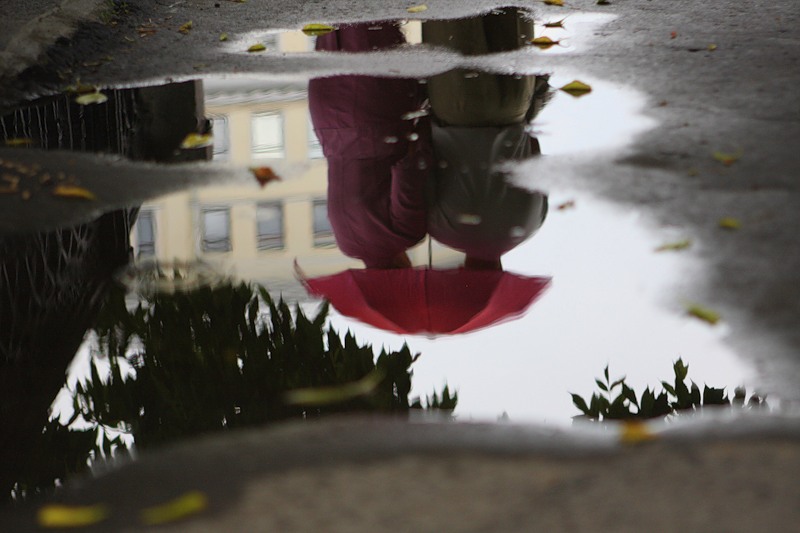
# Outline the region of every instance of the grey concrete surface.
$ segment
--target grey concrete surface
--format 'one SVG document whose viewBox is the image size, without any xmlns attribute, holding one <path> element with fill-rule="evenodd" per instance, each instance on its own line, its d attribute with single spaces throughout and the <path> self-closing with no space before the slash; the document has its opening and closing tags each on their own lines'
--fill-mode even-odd
<svg viewBox="0 0 800 533">
<path fill-rule="evenodd" d="M 796 434 L 713 437 L 694 428 L 702 440 L 667 440 L 629 449 L 611 445 L 614 440 L 574 435 L 592 449 L 564 456 L 548 431 L 496 434 L 498 426 L 451 429 L 459 426 L 401 427 L 379 431 L 336 424 L 215 438 L 201 445 L 193 443 L 61 493 L 66 502 L 111 501 L 122 509 L 96 530 L 136 528 L 140 508 L 198 487 L 210 493 L 211 507 L 199 520 L 174 526 L 175 530 L 326 530 L 519 531 L 523 530 L 706 531 L 797 530 L 800 462 Z M 658 224 L 680 230 L 698 244 L 689 253 L 702 260 L 703 268 L 675 287 L 675 307 L 685 294 L 721 311 L 730 327 L 730 346 L 758 368 L 764 389 L 800 401 L 800 245 L 800 149 L 800 3 L 793 0 L 736 2 L 619 0 L 602 7 L 589 0 L 567 1 L 565 9 L 529 3 L 537 13 L 553 18 L 586 9 L 618 15 L 593 35 L 590 46 L 578 52 L 553 55 L 535 52 L 485 60 L 491 69 L 567 71 L 636 88 L 648 97 L 644 112 L 659 124 L 624 150 L 586 159 L 579 156 L 546 161 L 550 187 L 576 187 L 646 213 Z M 245 54 L 242 50 L 257 29 L 297 28 L 304 23 L 407 17 L 406 8 L 415 2 L 228 2 L 194 1 L 167 3 L 142 0 L 115 27 L 86 25 L 71 45 L 48 51 L 49 61 L 68 69 L 71 77 L 98 84 L 175 79 L 215 73 L 254 73 L 287 78 L 342 71 L 421 76 L 470 62 L 447 54 L 406 50 L 378 57 L 344 58 Z M 445 17 L 501 4 L 428 0 L 427 17 Z M 0 85 L 5 96 L 58 90 L 58 82 L 28 77 L 21 83 L 6 79 Z M 527 451 L 458 445 L 458 431 L 472 431 L 498 443 L 527 442 Z M 12 530 L 29 530 L 35 511 L 34 507 L 0 516 Z M 727 168 L 712 158 L 713 151 L 741 152 L 741 159 Z M 716 226 L 721 216 L 734 216 L 742 221 L 742 229 L 727 233 Z M 441 438 L 440 447 L 414 447 L 408 439 L 423 438 Z M 135 28 L 152 21 L 159 31 L 140 38 Z M 518 180 L 539 169 L 533 161 L 520 169 Z M 177 32 L 178 26 L 192 19 L 193 29 L 187 36 Z M 226 44 L 217 40 L 223 30 L 232 36 Z M 380 443 L 368 438 L 377 433 L 386 437 Z"/>
<path fill-rule="evenodd" d="M 562 430 L 532 426 L 419 423 L 374 419 L 343 419 L 314 423 L 293 423 L 274 429 L 245 431 L 209 437 L 151 454 L 59 493 L 54 502 L 71 506 L 105 504 L 109 516 L 86 531 L 137 531 L 150 529 L 142 521 L 141 510 L 173 500 L 193 490 L 205 494 L 209 506 L 181 520 L 159 526 L 164 531 L 688 531 L 794 531 L 800 512 L 800 487 L 795 477 L 800 468 L 800 426 L 797 421 L 767 417 L 711 418 L 693 423 L 652 426 L 654 441 L 623 445 L 618 426 Z M 0 514 L 9 531 L 36 530 L 38 504 Z"/>
<path fill-rule="evenodd" d="M 102 21 L 109 8 L 109 2 L 102 0 L 35 0 L 27 2 L 15 2 L 11 0 L 3 0 L 0 4 L 1 21 L 0 26 L 0 79 L 14 76 L 37 63 L 49 48 L 59 40 L 70 38 L 82 23 Z"/>
</svg>

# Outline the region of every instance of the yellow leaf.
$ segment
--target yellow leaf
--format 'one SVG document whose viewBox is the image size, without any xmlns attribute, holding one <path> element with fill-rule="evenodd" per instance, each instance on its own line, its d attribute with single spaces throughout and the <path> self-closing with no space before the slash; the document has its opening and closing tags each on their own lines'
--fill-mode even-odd
<svg viewBox="0 0 800 533">
<path fill-rule="evenodd" d="M 717 49 L 717 45 L 712 43 L 710 44 L 709 44 L 707 48 L 709 52 L 710 51 L 714 51 Z"/>
<path fill-rule="evenodd" d="M 10 147 L 29 146 L 35 142 L 31 139 L 27 138 L 10 138 L 5 140 L 5 145 Z"/>
<path fill-rule="evenodd" d="M 559 19 L 561 20 L 550 22 L 546 22 L 542 25 L 547 28 L 564 28 L 564 22 L 566 18 Z"/>
<path fill-rule="evenodd" d="M 544 4 L 549 5 L 559 6 L 563 6 L 565 1 L 561 0 L 543 0 Z"/>
<path fill-rule="evenodd" d="M 669 251 L 673 251 L 682 250 L 690 247 L 692 243 L 688 238 L 683 240 L 677 241 L 663 244 L 655 249 L 656 252 Z"/>
<path fill-rule="evenodd" d="M 651 431 L 646 423 L 639 421 L 626 421 L 621 424 L 620 433 L 620 441 L 624 444 L 636 444 L 657 439 L 656 434 Z"/>
<path fill-rule="evenodd" d="M 273 181 L 281 181 L 281 178 L 273 171 L 271 167 L 265 166 L 260 167 L 254 167 L 250 168 L 250 170 L 262 188 L 268 184 Z"/>
<path fill-rule="evenodd" d="M 82 187 L 67 185 L 58 185 L 53 190 L 53 195 L 61 197 L 81 199 L 91 200 L 95 200 L 96 196 L 90 191 Z"/>
<path fill-rule="evenodd" d="M 284 401 L 290 405 L 321 406 L 345 402 L 351 399 L 369 394 L 379 385 L 385 376 L 385 372 L 376 368 L 360 380 L 338 386 L 293 389 L 285 393 Z"/>
<path fill-rule="evenodd" d="M 98 91 L 95 92 L 83 94 L 75 98 L 75 102 L 80 105 L 100 104 L 105 102 L 109 99 L 102 93 Z"/>
<path fill-rule="evenodd" d="M 82 84 L 79 80 L 77 83 L 72 85 L 68 86 L 66 90 L 73 93 L 80 94 L 98 92 L 98 88 L 92 85 Z"/>
<path fill-rule="evenodd" d="M 220 42 L 223 42 L 228 40 L 228 34 L 223 32 L 223 33 L 220 34 L 219 39 Z"/>
<path fill-rule="evenodd" d="M 579 97 L 589 93 L 593 89 L 588 85 L 578 80 L 574 80 L 559 89 L 575 97 Z"/>
<path fill-rule="evenodd" d="M 691 304 L 687 306 L 686 310 L 689 315 L 713 325 L 719 322 L 721 318 L 720 314 L 708 308 L 695 304 Z"/>
<path fill-rule="evenodd" d="M 213 136 L 209 134 L 189 133 L 183 140 L 180 146 L 183 149 L 193 149 L 206 147 L 213 145 Z"/>
<path fill-rule="evenodd" d="M 37 514 L 37 519 L 39 526 L 46 528 L 86 527 L 105 520 L 109 514 L 108 508 L 101 504 L 89 506 L 73 506 L 52 504 L 54 505 L 46 505 L 40 508 Z"/>
<path fill-rule="evenodd" d="M 184 35 L 189 33 L 193 26 L 193 21 L 189 21 L 180 26 L 180 27 L 178 31 Z"/>
<path fill-rule="evenodd" d="M 713 158 L 726 166 L 730 166 L 741 158 L 743 152 L 739 151 L 735 153 L 726 153 L 718 151 L 713 153 Z"/>
<path fill-rule="evenodd" d="M 266 50 L 266 46 L 261 43 L 257 43 L 250 46 L 247 51 L 250 52 L 260 52 Z"/>
<path fill-rule="evenodd" d="M 417 13 L 425 11 L 428 9 L 427 5 L 423 4 L 419 4 L 421 5 L 418 5 L 407 8 L 407 12 L 412 13 Z"/>
<path fill-rule="evenodd" d="M 741 223 L 738 219 L 731 217 L 724 217 L 718 221 L 718 226 L 721 228 L 731 230 L 736 230 L 741 228 Z"/>
<path fill-rule="evenodd" d="M 197 491 L 190 491 L 179 497 L 163 504 L 143 509 L 140 514 L 141 521 L 147 525 L 154 525 L 173 522 L 203 511 L 208 505 L 208 501 L 207 497 L 203 492 Z"/>
<path fill-rule="evenodd" d="M 554 41 L 546 36 L 542 36 L 530 40 L 530 43 L 540 48 L 545 49 L 549 48 L 559 43 L 561 41 Z"/>
<path fill-rule="evenodd" d="M 312 23 L 310 24 L 306 24 L 302 29 L 303 33 L 309 36 L 320 36 L 335 31 L 334 27 L 324 24 Z"/>
</svg>

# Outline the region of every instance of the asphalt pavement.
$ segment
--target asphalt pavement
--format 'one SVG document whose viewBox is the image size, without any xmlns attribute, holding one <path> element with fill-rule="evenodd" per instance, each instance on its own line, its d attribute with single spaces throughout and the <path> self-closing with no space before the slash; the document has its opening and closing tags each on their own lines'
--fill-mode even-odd
<svg viewBox="0 0 800 533">
<path fill-rule="evenodd" d="M 214 532 L 221 529 L 367 531 L 383 530 L 464 531 L 579 530 L 793 531 L 797 529 L 800 461 L 796 420 L 780 418 L 764 424 L 740 425 L 748 431 L 714 434 L 706 420 L 691 426 L 690 436 L 658 438 L 632 446 L 620 445 L 619 434 L 562 433 L 550 428 L 391 423 L 378 427 L 348 421 L 235 434 L 177 447 L 94 481 L 85 480 L 58 498 L 74 504 L 110 503 L 115 510 L 96 530 L 145 529 L 139 511 L 196 489 L 209 496 L 209 505 L 174 529 Z M 728 344 L 758 370 L 763 389 L 789 400 L 800 401 L 800 248 L 797 237 L 800 217 L 800 4 L 793 0 L 736 2 L 618 0 L 606 5 L 566 0 L 564 7 L 530 3 L 536 14 L 551 18 L 600 11 L 616 17 L 595 30 L 585 46 L 568 53 L 513 56 L 487 63 L 492 68 L 557 70 L 635 88 L 646 96 L 645 114 L 657 124 L 624 149 L 590 158 L 569 157 L 547 163 L 552 186 L 575 188 L 647 214 L 657 224 L 677 229 L 698 244 L 689 252 L 703 267 L 674 289 L 720 311 L 729 327 Z M 188 78 L 205 74 L 253 72 L 272 76 L 301 77 L 323 72 L 367 72 L 422 76 L 472 62 L 445 54 L 418 55 L 406 50 L 378 58 L 327 58 L 310 55 L 256 57 L 243 51 L 252 34 L 265 29 L 300 28 L 304 23 L 450 16 L 475 12 L 497 4 L 428 0 L 425 14 L 407 12 L 414 2 L 271 2 L 191 1 L 166 3 L 145 0 L 116 11 L 115 18 L 70 18 L 58 32 L 78 38 L 49 51 L 2 40 L 3 50 L 36 50 L 10 62 L 4 54 L 4 72 L 20 72 L 23 65 L 35 67 L 22 81 L 6 76 L 0 85 L 4 96 L 57 91 L 60 81 L 40 75 L 55 65 L 86 82 L 99 84 Z M 15 532 L 34 527 L 35 507 L 0 515 Z M 3 2 L 3 11 L 18 14 L 0 21 L 0 35 L 17 35 L 22 2 Z M 740 221 L 738 230 L 720 228 L 718 221 L 727 217 Z M 185 35 L 177 30 L 191 19 L 193 29 Z M 136 31 L 148 23 L 156 32 Z M 734 157 L 721 161 L 717 151 Z M 219 42 L 222 31 L 232 38 Z"/>
</svg>

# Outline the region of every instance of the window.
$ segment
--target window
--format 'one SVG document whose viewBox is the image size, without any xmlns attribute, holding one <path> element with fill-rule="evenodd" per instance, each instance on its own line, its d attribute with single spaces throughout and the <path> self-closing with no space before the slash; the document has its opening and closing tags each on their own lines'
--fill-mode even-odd
<svg viewBox="0 0 800 533">
<path fill-rule="evenodd" d="M 154 257 L 156 252 L 156 247 L 155 214 L 153 210 L 140 210 L 136 223 L 136 258 L 143 258 Z"/>
<path fill-rule="evenodd" d="M 229 147 L 229 135 L 228 118 L 224 115 L 209 117 L 212 121 L 213 145 L 213 159 L 218 160 L 224 160 L 228 159 Z"/>
<path fill-rule="evenodd" d="M 264 204 L 258 204 L 256 209 L 257 231 L 257 247 L 258 251 L 283 249 L 284 245 L 283 232 L 283 209 L 281 203 L 266 203 Z"/>
<path fill-rule="evenodd" d="M 317 159 L 323 157 L 323 153 L 321 145 L 319 140 L 313 128 L 313 125 L 309 116 L 309 120 L 307 121 L 308 135 L 308 159 Z"/>
<path fill-rule="evenodd" d="M 254 114 L 252 120 L 252 154 L 253 158 L 267 158 L 276 159 L 284 157 L 284 147 L 283 118 L 281 114 L 276 112 Z"/>
<path fill-rule="evenodd" d="M 313 201 L 313 243 L 314 247 L 333 247 L 336 245 L 332 227 L 328 218 L 327 203 L 326 199 L 319 199 Z"/>
<path fill-rule="evenodd" d="M 202 225 L 202 250 L 206 252 L 225 252 L 231 250 L 230 227 L 230 215 L 229 208 L 203 208 L 201 213 Z"/>
</svg>

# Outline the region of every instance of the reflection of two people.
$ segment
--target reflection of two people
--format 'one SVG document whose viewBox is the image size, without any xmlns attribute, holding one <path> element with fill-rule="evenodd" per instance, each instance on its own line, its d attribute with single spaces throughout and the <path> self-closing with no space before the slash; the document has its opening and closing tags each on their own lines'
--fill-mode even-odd
<svg viewBox="0 0 800 533">
<path fill-rule="evenodd" d="M 329 166 L 328 214 L 340 249 L 349 256 L 361 259 L 368 268 L 411 267 L 406 251 L 429 234 L 439 242 L 466 253 L 465 268 L 501 270 L 501 256 L 537 231 L 547 215 L 547 196 L 509 185 L 502 167 L 504 162 L 524 159 L 539 153 L 538 142 L 524 130 L 540 106 L 548 85 L 542 77 L 500 75 L 454 70 L 430 78 L 425 85 L 413 79 L 381 78 L 348 75 L 312 80 L 309 87 L 310 114 Z M 533 31 L 533 24 L 512 7 L 486 16 L 450 21 L 424 22 L 423 41 L 468 55 L 492 53 L 520 48 Z M 377 29 L 375 24 L 355 24 L 317 38 L 317 50 L 351 52 L 390 48 L 406 42 L 395 23 L 385 23 Z M 428 97 L 432 116 L 419 116 Z"/>
</svg>

